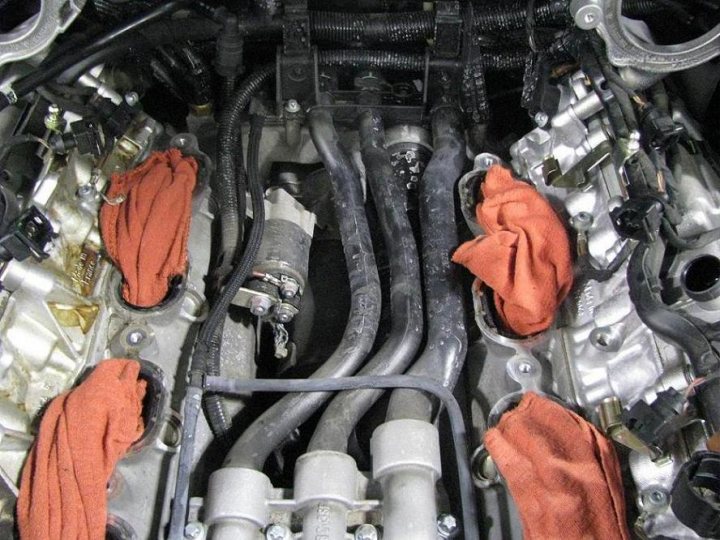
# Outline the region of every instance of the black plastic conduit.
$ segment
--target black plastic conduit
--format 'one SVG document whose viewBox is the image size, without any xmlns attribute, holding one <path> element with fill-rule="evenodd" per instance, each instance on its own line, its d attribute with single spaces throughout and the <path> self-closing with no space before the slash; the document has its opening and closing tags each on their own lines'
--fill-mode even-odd
<svg viewBox="0 0 720 540">
<path fill-rule="evenodd" d="M 387 339 L 381 348 L 357 375 L 388 375 L 402 373 L 413 360 L 422 340 L 423 330 L 423 309 L 419 260 L 412 229 L 405 208 L 405 195 L 395 177 L 390 156 L 385 148 L 385 138 L 382 117 L 373 110 L 360 114 L 359 124 L 362 158 L 365 166 L 367 180 L 376 206 L 390 265 L 391 277 L 390 295 L 391 329 Z M 339 394 L 327 407 L 309 444 L 308 451 L 321 450 L 347 452 L 348 440 L 355 426 L 382 394 L 383 390 L 358 390 Z"/>
<path fill-rule="evenodd" d="M 375 13 L 367 14 L 315 11 L 309 12 L 312 35 L 313 39 L 323 42 L 346 44 L 351 43 L 361 43 L 366 46 L 382 43 L 393 44 L 411 44 L 425 41 L 433 35 L 435 20 L 432 11 L 426 11 L 399 13 Z"/>
<path fill-rule="evenodd" d="M 341 145 L 329 111 L 315 109 L 309 113 L 309 122 L 312 138 L 330 176 L 333 189 L 335 210 L 348 271 L 351 295 L 351 307 L 345 331 L 339 346 L 326 362 L 310 376 L 315 379 L 335 378 L 352 375 L 360 366 L 373 346 L 379 322 L 381 296 L 380 287 L 370 234 L 363 203 L 363 195 L 359 177 L 348 155 Z M 328 393 L 288 394 L 278 401 L 256 420 L 243 434 L 230 451 L 225 462 L 225 466 L 261 470 L 269 454 L 281 444 L 291 432 L 308 419 L 329 397 Z"/>
<path fill-rule="evenodd" d="M 226 266 L 234 260 L 242 223 L 245 216 L 245 209 L 239 206 L 239 193 L 246 190 L 244 174 L 240 159 L 242 152 L 240 129 L 242 115 L 252 96 L 275 75 L 275 64 L 269 64 L 258 69 L 243 82 L 223 111 L 218 130 L 217 142 L 216 187 L 220 203 L 221 242 L 222 250 L 221 263 Z"/>
<path fill-rule="evenodd" d="M 465 157 L 465 140 L 459 110 L 451 105 L 437 108 L 432 116 L 434 153 L 426 168 L 419 187 L 419 203 L 422 244 L 423 282 L 425 297 L 427 328 L 427 338 L 425 350 L 407 374 L 435 379 L 450 390 L 454 387 L 464 363 L 467 344 L 461 282 L 450 259 L 452 251 L 459 245 L 456 226 L 454 194 L 456 183 L 462 173 Z M 397 390 L 392 394 L 386 420 L 415 419 L 429 422 L 433 420 L 438 405 L 429 395 L 409 390 Z"/>
</svg>

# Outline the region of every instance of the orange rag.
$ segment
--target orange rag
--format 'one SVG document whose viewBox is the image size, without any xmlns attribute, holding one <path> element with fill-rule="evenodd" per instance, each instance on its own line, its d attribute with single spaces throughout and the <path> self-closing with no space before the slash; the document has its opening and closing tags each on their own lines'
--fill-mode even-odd
<svg viewBox="0 0 720 540">
<path fill-rule="evenodd" d="M 476 207 L 476 218 L 487 234 L 460 245 L 451 259 L 469 269 L 480 281 L 493 289 L 495 305 L 499 315 L 508 328 L 522 336 L 534 334 L 547 329 L 552 323 L 556 311 L 571 289 L 573 278 L 569 239 L 561 221 L 549 203 L 530 185 L 514 179 L 510 171 L 498 165 L 490 167 L 481 188 L 483 199 Z"/>
<path fill-rule="evenodd" d="M 35 443 L 23 468 L 17 507 L 17 521 L 22 540 L 101 540 L 105 538 L 106 526 L 107 485 L 116 463 L 143 433 L 142 403 L 145 392 L 145 382 L 137 379 L 141 366 L 133 360 L 112 359 L 102 361 L 78 387 L 53 399 L 43 416 Z"/>
<path fill-rule="evenodd" d="M 104 203 L 100 213 L 100 224 L 102 235 L 108 254 L 123 274 L 123 298 L 134 307 L 151 307 L 161 303 L 168 293 L 172 278 L 183 275 L 187 266 L 187 240 L 190 226 L 192 194 L 196 183 L 197 163 L 193 157 L 184 157 L 178 149 L 171 149 L 165 152 L 155 152 L 141 165 L 126 173 L 113 175 L 107 196 L 110 201 L 124 196 L 124 201 L 118 204 Z"/>
<path fill-rule="evenodd" d="M 485 436 L 485 445 L 502 475 L 519 510 L 526 540 L 562 539 L 567 540 L 626 540 L 630 538 L 626 524 L 624 495 L 619 463 L 612 443 L 587 421 L 556 403 L 533 393 L 526 393 L 516 408 L 504 414 L 496 427 L 490 429 Z"/>
</svg>

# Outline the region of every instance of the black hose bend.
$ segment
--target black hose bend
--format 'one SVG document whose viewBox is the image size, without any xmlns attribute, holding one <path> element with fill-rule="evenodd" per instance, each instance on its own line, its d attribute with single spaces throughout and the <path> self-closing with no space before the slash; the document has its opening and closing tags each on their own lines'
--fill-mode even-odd
<svg viewBox="0 0 720 540">
<path fill-rule="evenodd" d="M 219 440 L 224 446 L 229 444 L 228 438 L 231 427 L 231 422 L 228 416 L 222 396 L 211 392 L 204 392 L 202 399 L 204 413 L 210 428 L 215 438 Z M 205 372 L 207 376 L 221 376 L 221 355 L 224 324 L 220 324 L 210 339 L 208 346 L 208 351 L 205 366 Z"/>
<path fill-rule="evenodd" d="M 464 364 L 467 342 L 461 282 L 450 259 L 451 253 L 458 245 L 454 194 L 456 184 L 462 173 L 465 157 L 465 141 L 459 109 L 447 106 L 436 109 L 432 117 L 434 153 L 425 170 L 419 189 L 420 218 L 422 242 L 423 284 L 425 297 L 427 328 L 427 340 L 423 353 L 407 374 L 435 379 L 450 389 L 454 387 Z M 407 419 L 432 421 L 437 410 L 437 401 L 426 394 L 410 390 L 397 390 L 392 394 L 386 420 Z"/>
<path fill-rule="evenodd" d="M 244 221 L 245 209 L 239 206 L 239 192 L 244 192 L 246 188 L 241 158 L 242 152 L 240 129 L 242 114 L 249 103 L 252 96 L 275 75 L 275 64 L 269 64 L 260 68 L 248 77 L 239 87 L 223 111 L 219 126 L 217 139 L 216 188 L 220 202 L 221 244 L 222 248 L 221 257 L 222 265 L 227 266 L 234 260 L 240 236 L 241 225 Z"/>
<path fill-rule="evenodd" d="M 423 310 L 419 259 L 411 226 L 404 204 L 405 196 L 395 177 L 390 157 L 385 147 L 385 138 L 382 118 L 376 111 L 366 111 L 360 115 L 359 124 L 362 158 L 365 166 L 367 180 L 375 202 L 390 265 L 391 277 L 390 296 L 391 328 L 388 338 L 378 352 L 357 375 L 389 375 L 402 373 L 413 360 L 421 344 L 423 333 Z M 356 390 L 341 393 L 328 405 L 309 444 L 308 451 L 329 450 L 346 453 L 349 438 L 356 425 L 383 393 L 383 390 Z"/>
<path fill-rule="evenodd" d="M 325 363 L 310 377 L 314 379 L 343 377 L 355 373 L 371 349 L 375 338 L 380 316 L 381 292 L 369 229 L 364 209 L 362 189 L 358 175 L 348 155 L 341 145 L 329 111 L 317 109 L 309 112 L 309 122 L 312 138 L 331 178 L 334 196 L 334 205 L 347 266 L 351 293 L 351 307 L 345 331 L 339 346 Z M 225 466 L 261 469 L 270 453 L 282 443 L 290 433 L 308 419 L 330 397 L 329 393 L 311 394 L 288 394 L 278 401 L 249 427 L 231 449 L 225 461 Z"/>
</svg>

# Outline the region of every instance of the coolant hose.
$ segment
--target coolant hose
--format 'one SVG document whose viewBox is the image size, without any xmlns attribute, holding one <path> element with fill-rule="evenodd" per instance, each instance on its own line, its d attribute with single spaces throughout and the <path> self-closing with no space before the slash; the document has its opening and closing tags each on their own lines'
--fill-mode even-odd
<svg viewBox="0 0 720 540">
<path fill-rule="evenodd" d="M 359 120 L 361 151 L 367 179 L 376 206 L 390 266 L 391 279 L 390 294 L 391 329 L 387 340 L 371 360 L 364 366 L 358 375 L 388 375 L 402 373 L 414 358 L 422 341 L 423 329 L 423 308 L 421 291 L 418 285 L 421 281 L 418 255 L 412 230 L 405 208 L 405 194 L 396 180 L 390 156 L 385 147 L 385 138 L 382 117 L 374 110 L 361 113 Z M 346 453 L 349 438 L 355 426 L 382 394 L 383 390 L 355 390 L 341 393 L 328 405 L 309 444 L 308 453 L 317 450 L 328 450 Z"/>
<path fill-rule="evenodd" d="M 246 189 L 241 163 L 239 159 L 242 153 L 240 127 L 242 115 L 252 96 L 275 75 L 275 64 L 268 64 L 258 69 L 242 82 L 223 111 L 218 130 L 217 140 L 216 187 L 220 204 L 221 243 L 222 249 L 221 255 L 222 265 L 227 266 L 234 260 L 239 239 L 241 226 L 244 220 L 245 208 L 239 206 L 239 193 Z"/>
<path fill-rule="evenodd" d="M 642 243 L 637 246 L 630 259 L 627 272 L 630 297 L 641 320 L 648 328 L 684 351 L 687 355 L 696 377 L 708 379 L 695 387 L 696 396 L 703 415 L 713 432 L 720 430 L 720 378 L 717 373 L 720 368 L 720 361 L 710 342 L 701 330 L 688 318 L 664 304 L 655 291 L 659 288 L 658 280 L 665 252 L 664 244 L 660 240 L 650 244 Z"/>
<path fill-rule="evenodd" d="M 309 113 L 310 132 L 322 160 L 330 176 L 334 197 L 334 206 L 347 267 L 351 296 L 351 306 L 345 331 L 338 347 L 324 364 L 310 376 L 314 379 L 343 377 L 354 374 L 371 350 L 376 334 L 380 316 L 381 293 L 369 228 L 364 208 L 362 187 L 357 173 L 347 153 L 341 145 L 333 123 L 331 111 L 316 109 Z M 264 413 L 245 431 L 231 449 L 225 462 L 225 467 L 240 467 L 261 470 L 268 456 L 299 426 L 304 422 L 332 395 L 325 392 L 313 394 L 287 394 Z"/>
<path fill-rule="evenodd" d="M 454 194 L 456 184 L 462 173 L 465 159 L 465 141 L 459 109 L 449 106 L 437 108 L 432 117 L 432 125 L 434 152 L 427 166 L 419 187 L 419 203 L 422 244 L 423 283 L 425 299 L 427 327 L 427 341 L 421 356 L 407 373 L 411 375 L 431 378 L 440 382 L 449 389 L 453 388 L 463 367 L 467 346 L 467 340 L 461 282 L 450 259 L 451 253 L 458 245 Z M 403 389 L 393 392 L 388 409 L 387 420 L 411 419 L 432 422 L 437 408 L 437 402 L 428 395 L 417 391 Z"/>
</svg>

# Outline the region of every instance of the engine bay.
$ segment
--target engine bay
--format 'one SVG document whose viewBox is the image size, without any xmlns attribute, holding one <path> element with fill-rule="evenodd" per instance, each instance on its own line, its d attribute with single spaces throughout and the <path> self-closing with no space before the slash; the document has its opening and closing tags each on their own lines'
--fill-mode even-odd
<svg viewBox="0 0 720 540">
<path fill-rule="evenodd" d="M 106 539 L 385 540 L 559 538 L 720 539 L 720 3 L 712 0 L 275 0 L 189 2 L 146 0 L 7 0 L 0 2 L 0 530 L 2 538 L 97 538 L 67 523 L 100 521 Z M 134 434 L 112 460 L 120 392 L 100 385 L 93 399 L 72 409 L 72 399 L 108 361 L 130 362 L 142 387 Z M 75 459 L 72 488 L 53 472 L 40 481 L 44 455 L 64 472 Z M 83 491 L 83 475 L 102 487 L 98 501 Z M 80 463 L 93 447 L 101 461 Z M 47 523 L 31 525 L 44 505 Z M 85 510 L 67 506 L 76 495 Z M 59 426 L 46 427 L 57 410 Z"/>
</svg>

